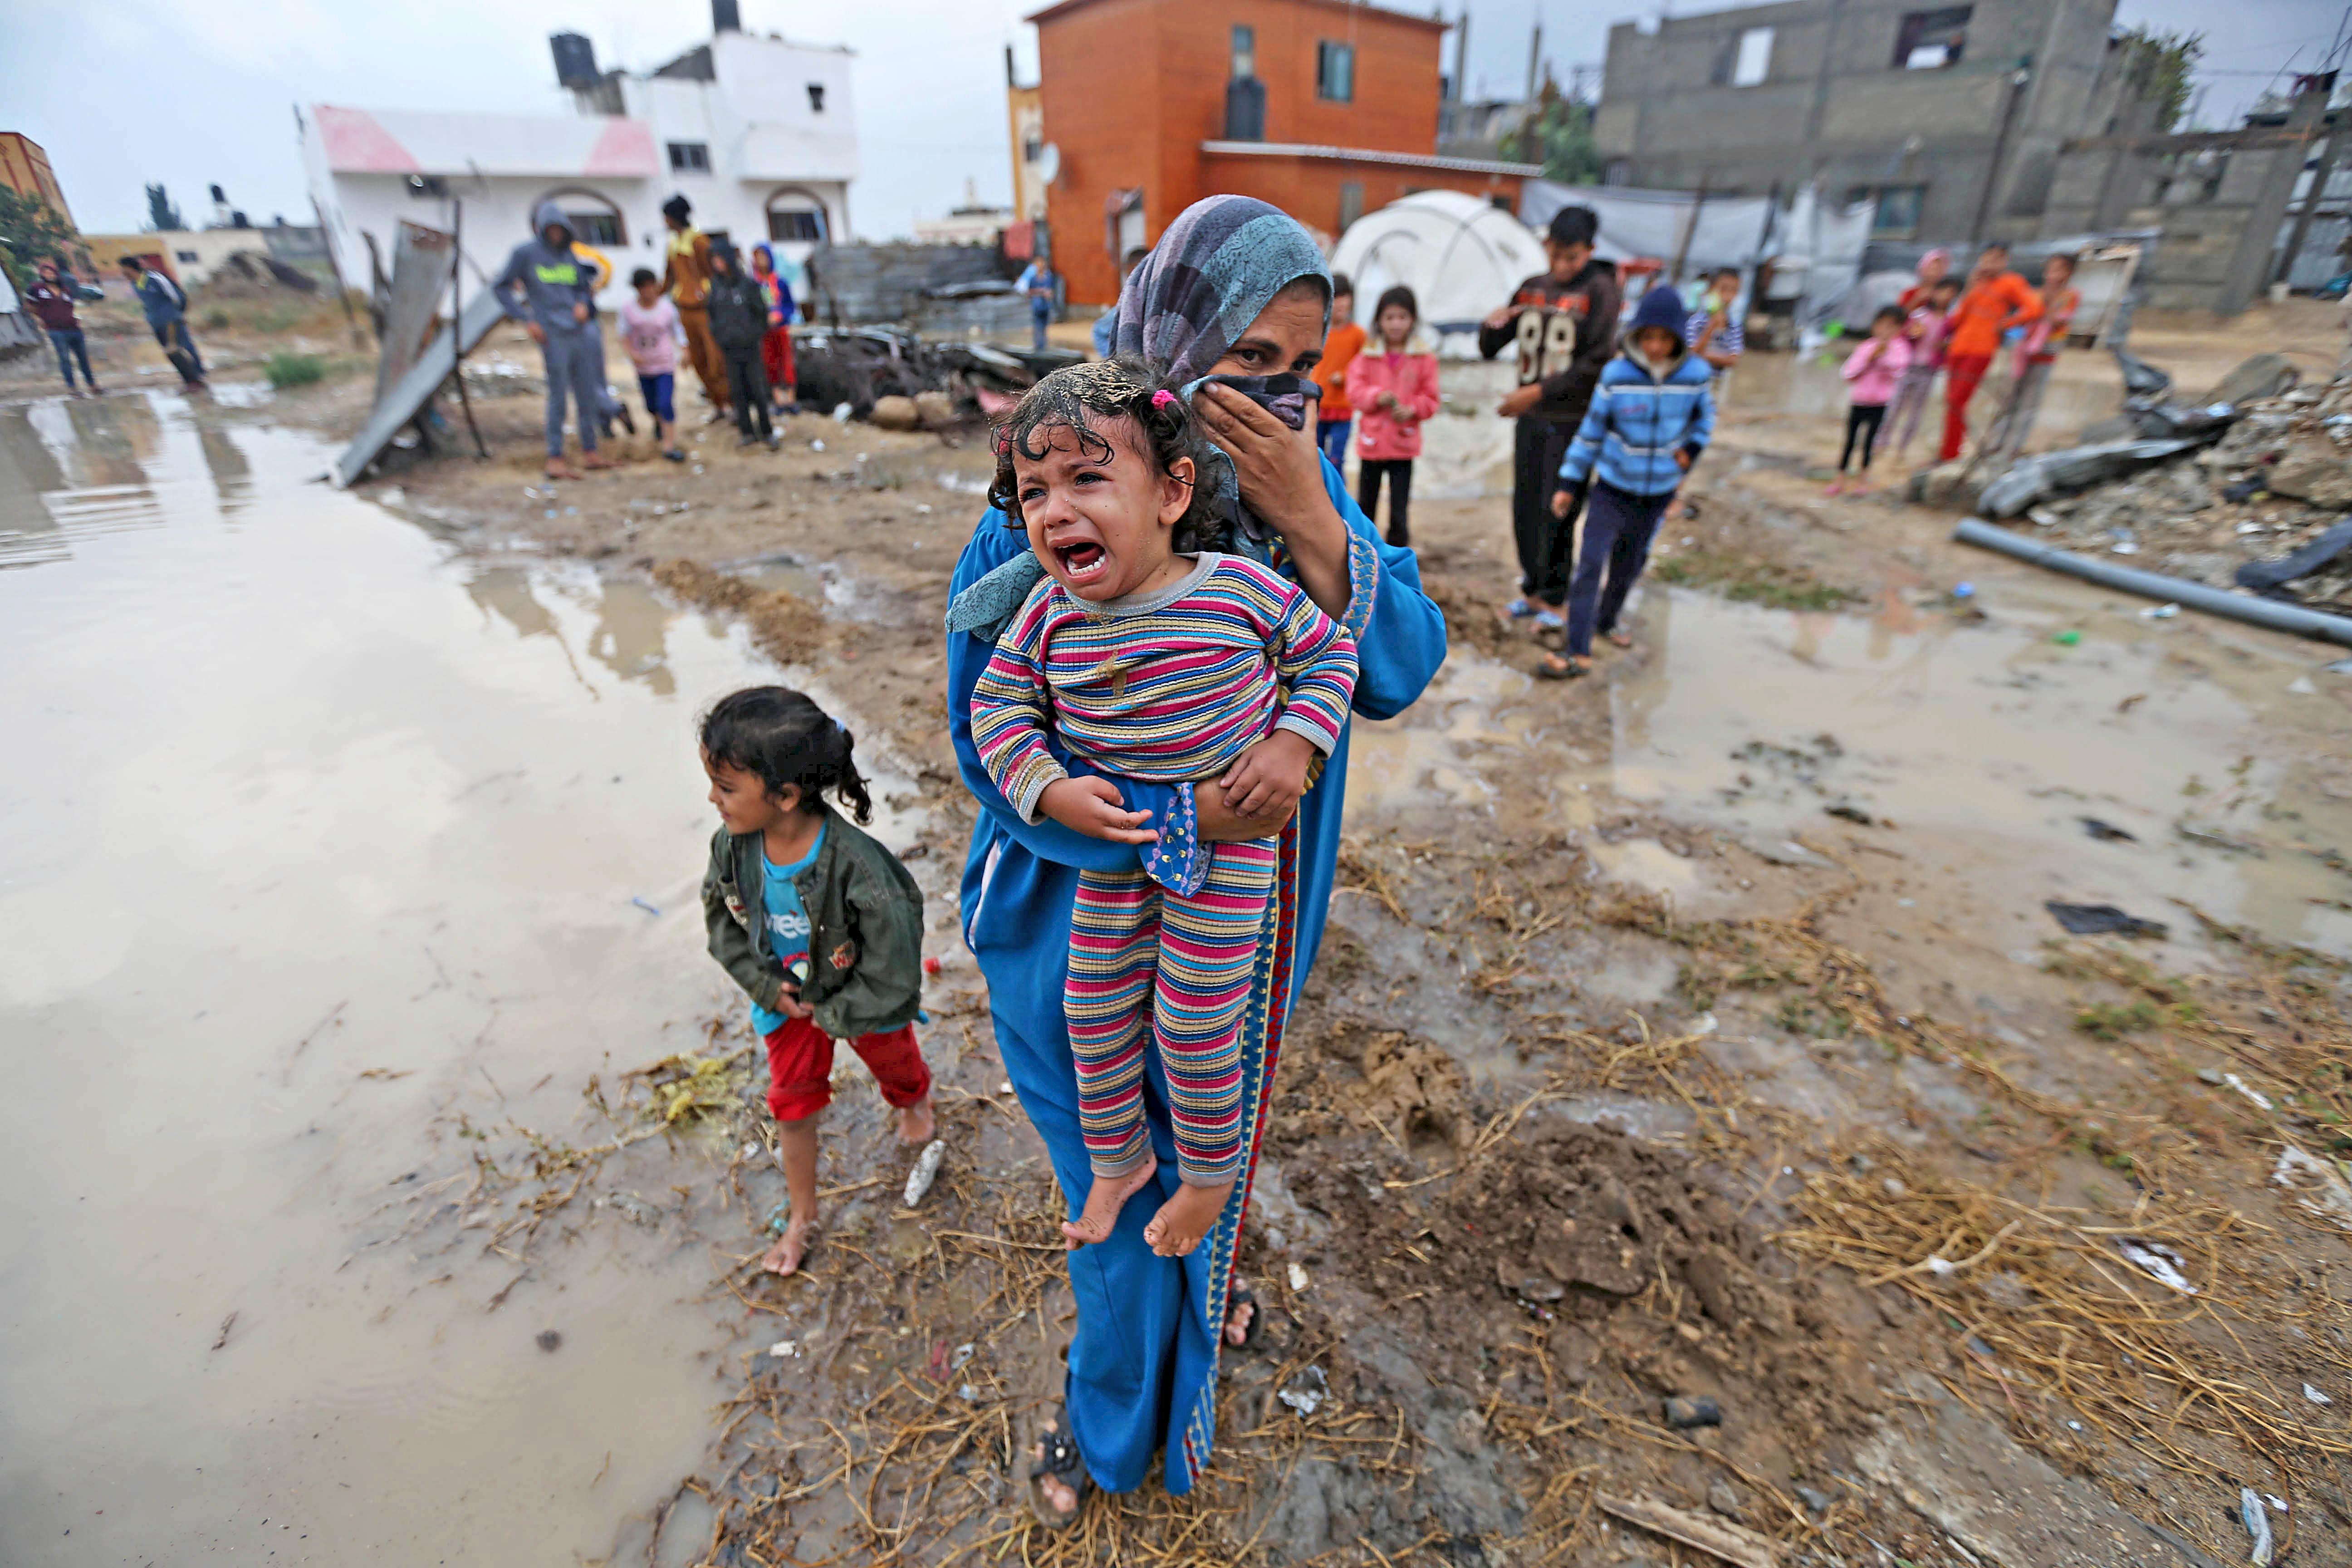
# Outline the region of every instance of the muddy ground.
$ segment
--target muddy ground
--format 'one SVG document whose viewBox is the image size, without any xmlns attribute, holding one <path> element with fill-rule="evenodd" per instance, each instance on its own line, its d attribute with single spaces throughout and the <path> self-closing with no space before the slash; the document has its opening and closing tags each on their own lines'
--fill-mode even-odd
<svg viewBox="0 0 2352 1568">
<path fill-rule="evenodd" d="M 940 617 L 950 572 L 982 504 L 983 444 L 797 417 L 776 455 L 690 425 L 691 465 L 663 464 L 640 438 L 618 472 L 554 487 L 538 479 L 536 395 L 477 400 L 491 460 L 397 453 L 369 493 L 474 550 L 579 556 L 745 623 L 786 672 L 848 695 L 859 736 L 908 782 L 941 975 L 929 1010 L 949 1160 L 937 1190 L 908 1211 L 877 1100 L 851 1068 L 827 1140 L 828 1238 L 791 1282 L 753 1271 L 781 1193 L 740 1017 L 713 1017 L 702 1047 L 593 1083 L 576 1129 L 466 1124 L 430 1200 L 370 1223 L 430 1259 L 494 1247 L 525 1260 L 590 1226 L 634 1225 L 709 1251 L 738 1350 L 712 1366 L 719 1423 L 708 1463 L 616 1543 L 614 1562 L 1701 1563 L 1706 1556 L 1610 1516 L 1605 1500 L 1644 1498 L 1754 1533 L 1784 1563 L 2198 1564 L 2245 1560 L 2239 1489 L 2267 1495 L 2284 1563 L 2352 1559 L 2352 1279 L 2345 1251 L 2352 872 L 2344 860 L 2352 686 L 2310 647 L 2048 584 L 1945 542 L 1950 519 L 1891 499 L 1820 496 L 1836 426 L 1794 396 L 1730 415 L 1638 606 L 1635 647 L 1566 687 L 1528 680 L 1538 650 L 1495 614 L 1514 584 L 1501 470 L 1415 507 L 1423 574 L 1454 636 L 1448 668 L 1414 712 L 1357 734 L 1349 841 L 1321 961 L 1287 1044 L 1243 1263 L 1270 1316 L 1258 1346 L 1227 1360 L 1217 1465 L 1194 1497 L 1098 1499 L 1072 1536 L 1033 1531 L 1003 1473 L 1013 1437 L 1054 1391 L 1069 1319 L 1045 1164 L 991 1054 L 984 995 L 953 931 L 953 888 L 970 813 L 944 733 Z M 1831 725 L 1788 694 L 1891 642 L 1979 676 L 1936 690 L 1923 721 L 1968 746 L 2012 736 L 2040 816 L 2013 819 L 1948 759 L 1891 752 L 1864 708 Z M 2168 927 L 2162 936 L 2066 937 L 2040 902 L 2107 895 Z M 2177 348 L 2227 366 L 2263 333 L 2333 362 L 2293 312 Z M 271 417 L 349 426 L 367 391 L 357 374 L 279 400 Z M 2065 784 L 2145 754 L 2170 807 Z M 1707 724 L 1676 727 L 1694 681 L 1717 690 Z M 2081 818 L 2118 819 L 2130 840 L 2093 838 Z"/>
</svg>

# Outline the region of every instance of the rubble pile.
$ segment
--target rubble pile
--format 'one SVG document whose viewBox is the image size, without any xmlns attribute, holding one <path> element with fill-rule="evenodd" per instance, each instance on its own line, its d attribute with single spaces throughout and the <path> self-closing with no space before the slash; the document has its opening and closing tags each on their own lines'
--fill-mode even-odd
<svg viewBox="0 0 2352 1568">
<path fill-rule="evenodd" d="M 2258 585 L 2240 570 L 2287 560 L 2317 542 L 2352 513 L 2352 374 L 2326 385 L 2296 386 L 2244 403 L 2219 442 L 2123 478 L 2030 509 L 2024 516 L 2044 542 L 2069 550 L 2137 557 L 2133 566 L 2219 587 Z M 2352 548 L 2343 548 L 2328 561 L 2273 590 L 2316 607 L 2352 613 Z"/>
</svg>

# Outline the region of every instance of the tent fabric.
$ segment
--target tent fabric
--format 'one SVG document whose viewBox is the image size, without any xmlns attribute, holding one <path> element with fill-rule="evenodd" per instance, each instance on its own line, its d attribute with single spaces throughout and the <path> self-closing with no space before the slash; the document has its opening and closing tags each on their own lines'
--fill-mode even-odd
<svg viewBox="0 0 2352 1568">
<path fill-rule="evenodd" d="M 1868 202 L 1841 206 L 1821 201 L 1813 185 L 1804 185 L 1775 212 L 1769 197 L 1711 196 L 1697 205 L 1697 225 L 1691 226 L 1696 193 L 1604 185 L 1572 185 L 1536 179 L 1523 185 L 1520 218 L 1538 233 L 1562 205 L 1590 205 L 1601 217 L 1597 254 L 1617 262 L 1649 257 L 1670 264 L 1688 241 L 1682 278 L 1663 279 L 1684 287 L 1715 268 L 1734 267 L 1748 274 L 1765 258 L 1776 261 L 1772 300 L 1798 299 L 1797 323 L 1809 329 L 1834 317 L 1855 287 L 1870 234 L 1873 209 Z"/>
<path fill-rule="evenodd" d="M 1380 292 L 1400 282 L 1413 289 L 1425 330 L 1436 335 L 1473 331 L 1479 321 L 1510 300 L 1512 290 L 1526 278 L 1544 269 L 1547 261 L 1540 240 L 1511 214 L 1467 194 L 1444 189 L 1415 193 L 1359 219 L 1341 237 L 1329 258 L 1332 270 L 1348 274 L 1355 287 L 1355 318 L 1370 331 Z"/>
</svg>

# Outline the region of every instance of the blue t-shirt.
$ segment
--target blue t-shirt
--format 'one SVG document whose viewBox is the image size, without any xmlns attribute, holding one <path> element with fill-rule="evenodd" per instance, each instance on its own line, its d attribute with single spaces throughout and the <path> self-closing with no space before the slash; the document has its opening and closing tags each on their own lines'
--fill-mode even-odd
<svg viewBox="0 0 2352 1568">
<path fill-rule="evenodd" d="M 824 843 L 823 826 L 805 857 L 789 865 L 779 867 L 761 855 L 764 912 L 770 950 L 795 983 L 804 984 L 813 927 L 793 879 L 812 868 Z M 753 1005 L 751 1011 L 755 1032 L 763 1037 L 782 1026 L 788 1020 L 784 1015 Z"/>
</svg>

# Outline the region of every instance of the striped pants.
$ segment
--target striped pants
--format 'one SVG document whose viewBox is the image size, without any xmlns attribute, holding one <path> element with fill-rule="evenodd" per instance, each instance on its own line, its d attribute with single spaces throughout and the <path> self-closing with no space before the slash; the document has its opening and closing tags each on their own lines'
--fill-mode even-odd
<svg viewBox="0 0 2352 1568">
<path fill-rule="evenodd" d="M 1180 1176 L 1188 1185 L 1216 1186 L 1237 1179 L 1245 1152 L 1241 1141 L 1241 1028 L 1276 868 L 1277 842 L 1271 839 L 1214 844 L 1207 878 L 1190 898 L 1169 891 L 1139 872 L 1081 871 L 1075 902 L 1065 1009 L 1076 1071 L 1081 1128 L 1092 1172 L 1104 1177 L 1131 1173 L 1150 1155 L 1150 1144 L 1143 1107 L 1146 1040 L 1158 1054 L 1166 1081 Z"/>
</svg>

